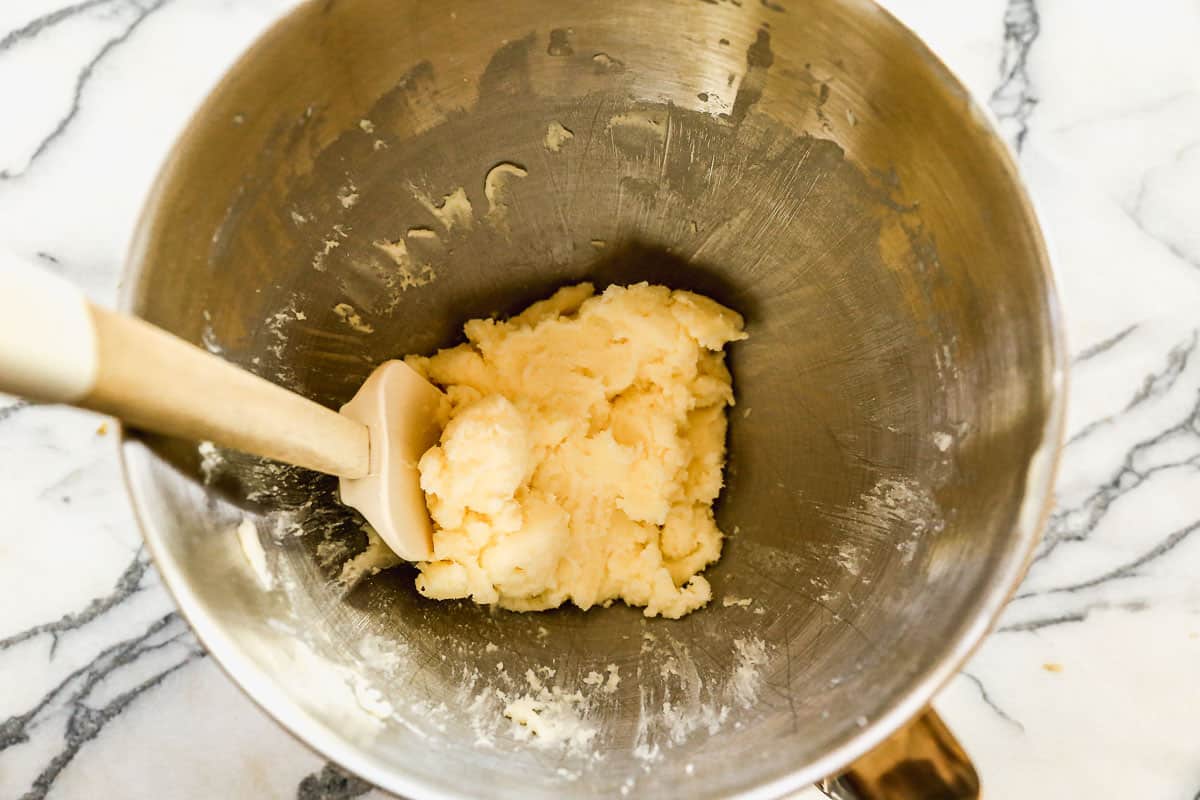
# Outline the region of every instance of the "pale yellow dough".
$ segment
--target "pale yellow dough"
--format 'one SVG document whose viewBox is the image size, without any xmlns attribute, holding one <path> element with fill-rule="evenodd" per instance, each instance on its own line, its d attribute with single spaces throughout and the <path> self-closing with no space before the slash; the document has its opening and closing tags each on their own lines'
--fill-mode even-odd
<svg viewBox="0 0 1200 800">
<path fill-rule="evenodd" d="M 710 601 L 711 585 L 698 573 L 721 556 L 722 538 L 711 509 L 723 485 L 727 408 L 735 402 L 722 347 L 745 336 L 741 316 L 700 295 L 645 284 L 610 288 L 597 297 L 589 283 L 563 289 L 509 321 L 473 320 L 464 327 L 469 343 L 408 362 L 447 392 L 453 411 L 438 445 L 426 452 L 418 466 L 434 524 L 435 561 L 419 564 L 418 591 L 434 599 L 466 598 L 519 611 L 551 609 L 569 601 L 584 609 L 618 600 L 644 608 L 646 616 L 680 617 Z"/>
</svg>

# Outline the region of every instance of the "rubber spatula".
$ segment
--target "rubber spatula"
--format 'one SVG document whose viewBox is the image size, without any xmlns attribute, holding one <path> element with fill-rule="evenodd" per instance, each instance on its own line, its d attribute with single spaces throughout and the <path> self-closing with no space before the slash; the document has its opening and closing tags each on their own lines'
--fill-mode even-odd
<svg viewBox="0 0 1200 800">
<path fill-rule="evenodd" d="M 57 276 L 0 253 L 0 391 L 43 402 L 63 403 L 112 415 L 136 427 L 191 440 L 208 440 L 218 445 L 338 476 L 342 502 L 357 509 L 399 557 L 413 562 L 432 559 L 432 529 L 416 466 L 419 457 L 439 438 L 444 394 L 401 361 L 386 361 L 370 375 L 352 399 L 336 412 L 239 368 L 143 320 L 90 305 L 79 290 Z"/>
</svg>

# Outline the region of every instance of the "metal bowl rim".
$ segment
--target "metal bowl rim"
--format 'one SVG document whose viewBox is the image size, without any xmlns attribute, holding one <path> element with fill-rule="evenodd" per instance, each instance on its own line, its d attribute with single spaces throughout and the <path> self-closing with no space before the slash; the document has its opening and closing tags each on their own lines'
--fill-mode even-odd
<svg viewBox="0 0 1200 800">
<path fill-rule="evenodd" d="M 894 699 L 889 708 L 820 758 L 734 796 L 746 800 L 766 800 L 782 797 L 835 774 L 885 741 L 889 736 L 922 711 L 983 643 L 1030 567 L 1054 502 L 1053 489 L 1060 465 L 1067 397 L 1067 349 L 1063 318 L 1052 265 L 1052 247 L 1012 146 L 998 133 L 998 119 L 919 35 L 874 0 L 873 4 L 930 63 L 932 72 L 942 71 L 942 79 L 965 96 L 972 112 L 981 118 L 985 136 L 1000 146 L 995 150 L 1012 178 L 1022 209 L 1033 224 L 1051 336 L 1049 340 L 1054 367 L 1051 376 L 1054 392 L 1041 444 L 1030 461 L 1049 455 L 1050 462 L 1033 487 L 1028 482 L 1018 518 L 1037 507 L 1036 524 L 1021 532 L 992 576 L 971 623 L 947 646 L 940 659 L 915 680 L 905 693 Z M 181 614 L 214 661 L 242 692 L 297 740 L 352 773 L 385 790 L 399 795 L 444 800 L 475 800 L 470 791 L 452 792 L 386 767 L 305 714 L 223 634 L 221 625 L 200 610 L 183 575 L 168 563 L 149 509 L 144 506 L 140 471 L 132 452 L 141 447 L 127 437 L 125 426 L 117 424 L 120 470 L 143 538 L 155 566 Z M 212 86 L 203 101 L 187 119 L 152 182 L 138 216 L 118 290 L 117 309 L 133 313 L 138 280 L 145 264 L 141 255 L 153 224 L 154 209 L 176 166 L 184 137 L 205 114 L 214 95 L 233 73 L 246 66 L 257 45 L 315 0 L 306 0 L 264 28 Z"/>
</svg>

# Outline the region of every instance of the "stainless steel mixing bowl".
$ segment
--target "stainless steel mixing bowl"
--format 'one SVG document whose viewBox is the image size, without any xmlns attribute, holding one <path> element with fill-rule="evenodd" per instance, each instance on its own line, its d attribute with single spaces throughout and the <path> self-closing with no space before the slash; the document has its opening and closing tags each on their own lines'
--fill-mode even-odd
<svg viewBox="0 0 1200 800">
<path fill-rule="evenodd" d="M 173 152 L 147 207 L 125 285 L 126 308 L 332 407 L 346 400 L 381 359 L 454 344 L 465 319 L 516 310 L 565 283 L 652 281 L 703 292 L 744 313 L 752 337 L 730 352 L 739 406 L 731 413 L 730 456 L 718 520 L 729 535 L 723 559 L 708 571 L 716 602 L 681 621 L 647 620 L 628 607 L 520 615 L 418 597 L 409 567 L 379 573 L 347 591 L 333 579 L 366 540 L 353 513 L 335 503 L 333 480 L 179 442 L 132 436 L 124 444 L 130 485 L 155 562 L 198 635 L 236 682 L 302 740 L 369 781 L 409 797 L 778 796 L 858 763 L 838 792 L 896 797 L 932 778 L 956 753 L 931 716 L 879 747 L 921 711 L 982 638 L 1026 567 L 1049 496 L 1061 423 L 1063 351 L 1045 245 L 1009 153 L 960 84 L 905 27 L 866 0 L 630 0 L 626 2 L 330 0 L 306 4 L 265 35 L 216 88 Z M 590 742 L 520 741 L 502 707 L 531 688 L 530 670 Z M 274 580 L 265 591 L 230 531 L 246 514 L 258 523 Z M 963 797 L 975 792 L 969 769 L 940 776 Z"/>
</svg>

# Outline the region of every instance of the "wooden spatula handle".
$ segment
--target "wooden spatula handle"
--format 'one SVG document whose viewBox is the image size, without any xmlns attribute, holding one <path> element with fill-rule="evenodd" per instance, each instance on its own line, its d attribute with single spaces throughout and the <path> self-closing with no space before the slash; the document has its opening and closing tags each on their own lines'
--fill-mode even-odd
<svg viewBox="0 0 1200 800">
<path fill-rule="evenodd" d="M 152 431 L 195 440 L 209 440 L 218 445 L 349 478 L 362 478 L 369 473 L 369 437 L 365 426 L 235 366 L 140 319 L 92 307 L 77 289 L 55 276 L 8 258 L 0 258 L 0 390 L 42 401 L 65 403 L 106 413 Z"/>
</svg>

